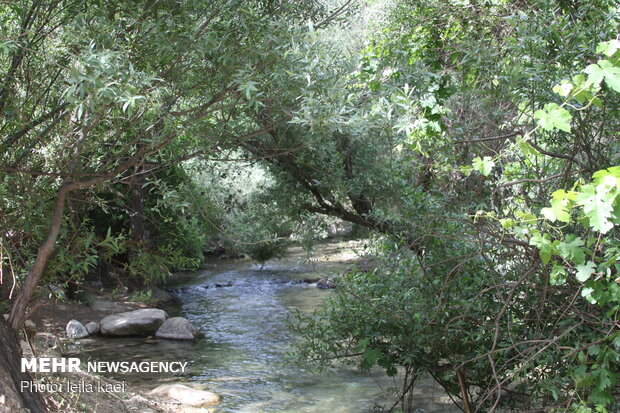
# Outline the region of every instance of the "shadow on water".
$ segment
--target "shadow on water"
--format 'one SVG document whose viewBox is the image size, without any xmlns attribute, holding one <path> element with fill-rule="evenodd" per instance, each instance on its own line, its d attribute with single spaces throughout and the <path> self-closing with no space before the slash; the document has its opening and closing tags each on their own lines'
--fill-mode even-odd
<svg viewBox="0 0 620 413">
<path fill-rule="evenodd" d="M 207 266 L 205 270 L 180 277 L 176 286 L 180 307 L 169 311 L 186 317 L 205 334 L 205 338 L 195 343 L 131 338 L 117 339 L 100 338 L 86 343 L 87 357 L 107 361 L 125 360 L 130 361 L 189 361 L 188 371 L 176 376 L 172 374 L 119 374 L 115 377 L 147 390 L 165 382 L 190 382 L 204 384 L 207 389 L 224 396 L 217 412 L 348 413 L 376 412 L 390 403 L 390 391 L 396 384 L 392 379 L 386 378 L 380 369 L 365 374 L 353 369 L 343 368 L 331 373 L 311 373 L 302 368 L 286 363 L 286 353 L 293 338 L 286 327 L 287 316 L 294 310 L 309 311 L 315 310 L 332 291 L 320 290 L 311 284 L 294 282 L 305 277 L 317 277 L 316 269 L 304 265 L 268 264 L 261 268 L 246 262 L 225 261 Z M 414 406 L 421 412 L 434 413 L 460 411 L 451 405 L 436 383 L 426 380 L 421 383 Z"/>
</svg>

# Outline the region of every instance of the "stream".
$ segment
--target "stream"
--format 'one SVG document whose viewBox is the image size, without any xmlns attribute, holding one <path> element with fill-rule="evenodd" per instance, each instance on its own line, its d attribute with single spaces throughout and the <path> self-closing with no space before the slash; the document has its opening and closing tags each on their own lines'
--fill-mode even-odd
<svg viewBox="0 0 620 413">
<path fill-rule="evenodd" d="M 386 377 L 380 368 L 365 374 L 352 368 L 341 368 L 331 372 L 315 373 L 286 362 L 286 354 L 293 339 L 287 328 L 287 317 L 295 310 L 310 312 L 318 307 L 333 291 L 319 289 L 314 284 L 294 283 L 303 278 L 315 278 L 345 267 L 344 261 L 307 263 L 300 264 L 294 255 L 281 262 L 269 262 L 262 267 L 247 261 L 225 260 L 213 261 L 200 271 L 180 275 L 173 286 L 180 305 L 166 309 L 171 316 L 184 316 L 206 336 L 195 343 L 164 340 L 148 340 L 137 338 L 98 338 L 87 346 L 88 358 L 109 361 L 189 361 L 188 371 L 179 376 L 161 374 L 123 375 L 111 376 L 144 390 L 153 388 L 163 383 L 193 382 L 203 385 L 205 389 L 221 395 L 223 400 L 214 412 L 265 413 L 269 412 L 290 413 L 353 413 L 378 412 L 391 405 L 391 392 L 396 384 L 394 380 Z M 452 406 L 438 384 L 428 379 L 423 381 L 417 387 L 414 407 L 421 413 L 439 413 L 460 411 Z M 216 288 L 214 284 L 231 285 Z"/>
</svg>

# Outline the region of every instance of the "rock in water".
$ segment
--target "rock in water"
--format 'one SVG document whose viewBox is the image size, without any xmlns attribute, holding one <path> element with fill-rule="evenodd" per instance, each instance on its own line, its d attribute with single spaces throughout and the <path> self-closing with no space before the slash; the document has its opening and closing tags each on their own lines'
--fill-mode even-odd
<svg viewBox="0 0 620 413">
<path fill-rule="evenodd" d="M 335 284 L 334 280 L 326 277 L 321 279 L 317 282 L 317 287 L 321 289 L 326 289 L 335 288 Z"/>
<path fill-rule="evenodd" d="M 197 390 L 184 385 L 176 384 L 170 385 L 162 385 L 151 391 L 151 394 L 160 397 L 165 397 L 173 399 L 183 404 L 198 407 L 207 407 L 219 404 L 220 398 L 218 395 L 211 392 L 201 390 Z"/>
<path fill-rule="evenodd" d="M 163 310 L 151 308 L 147 308 L 111 315 L 102 319 L 100 323 L 100 334 L 114 336 L 149 335 L 153 334 L 168 317 L 167 313 Z"/>
<path fill-rule="evenodd" d="M 155 337 L 160 338 L 182 340 L 192 340 L 200 336 L 200 332 L 186 319 L 182 317 L 174 317 L 166 320 L 155 333 Z"/>
<path fill-rule="evenodd" d="M 85 326 L 90 335 L 94 335 L 100 332 L 100 327 L 99 323 L 95 322 L 90 322 L 85 325 Z"/>
<path fill-rule="evenodd" d="M 70 320 L 66 327 L 66 331 L 67 337 L 71 338 L 78 339 L 89 336 L 89 332 L 83 324 L 76 320 Z"/>
</svg>

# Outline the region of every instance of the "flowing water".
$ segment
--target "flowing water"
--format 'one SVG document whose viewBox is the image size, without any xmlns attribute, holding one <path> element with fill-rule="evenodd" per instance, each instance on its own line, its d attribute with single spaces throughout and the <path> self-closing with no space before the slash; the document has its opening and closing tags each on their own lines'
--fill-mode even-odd
<svg viewBox="0 0 620 413">
<path fill-rule="evenodd" d="M 166 382 L 188 382 L 201 384 L 205 389 L 222 395 L 222 402 L 215 412 L 265 413 L 270 412 L 293 413 L 358 413 L 382 411 L 382 407 L 391 405 L 392 390 L 396 384 L 394 380 L 386 378 L 380 369 L 365 373 L 343 367 L 334 372 L 313 373 L 301 367 L 287 363 L 286 354 L 293 339 L 287 328 L 287 318 L 295 310 L 306 312 L 316 309 L 332 291 L 318 289 L 315 285 L 294 282 L 307 277 L 315 278 L 335 269 L 342 269 L 343 262 L 296 265 L 290 259 L 280 264 L 268 264 L 262 267 L 245 261 L 217 261 L 201 271 L 180 276 L 174 287 L 181 306 L 169 309 L 170 314 L 184 316 L 206 336 L 195 343 L 159 340 L 100 338 L 88 345 L 88 353 L 91 358 L 108 361 L 117 360 L 134 360 L 189 361 L 189 371 L 179 376 L 156 374 L 128 375 L 115 376 L 145 390 Z M 438 385 L 426 379 L 417 390 L 414 406 L 421 412 L 433 413 L 459 411 L 452 407 Z"/>
</svg>

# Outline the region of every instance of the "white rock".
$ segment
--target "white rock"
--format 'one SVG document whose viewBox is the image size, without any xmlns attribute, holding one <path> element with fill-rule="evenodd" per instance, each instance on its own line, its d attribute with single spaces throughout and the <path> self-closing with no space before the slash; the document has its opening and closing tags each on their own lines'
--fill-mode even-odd
<svg viewBox="0 0 620 413">
<path fill-rule="evenodd" d="M 89 336 L 89 332 L 83 324 L 76 320 L 70 320 L 66 327 L 66 331 L 67 337 L 72 338 L 78 339 Z"/>
<path fill-rule="evenodd" d="M 194 389 L 184 385 L 176 384 L 162 385 L 151 391 L 150 394 L 160 397 L 171 398 L 183 404 L 196 407 L 207 407 L 216 405 L 220 403 L 220 396 L 214 393 L 206 391 Z"/>
</svg>

